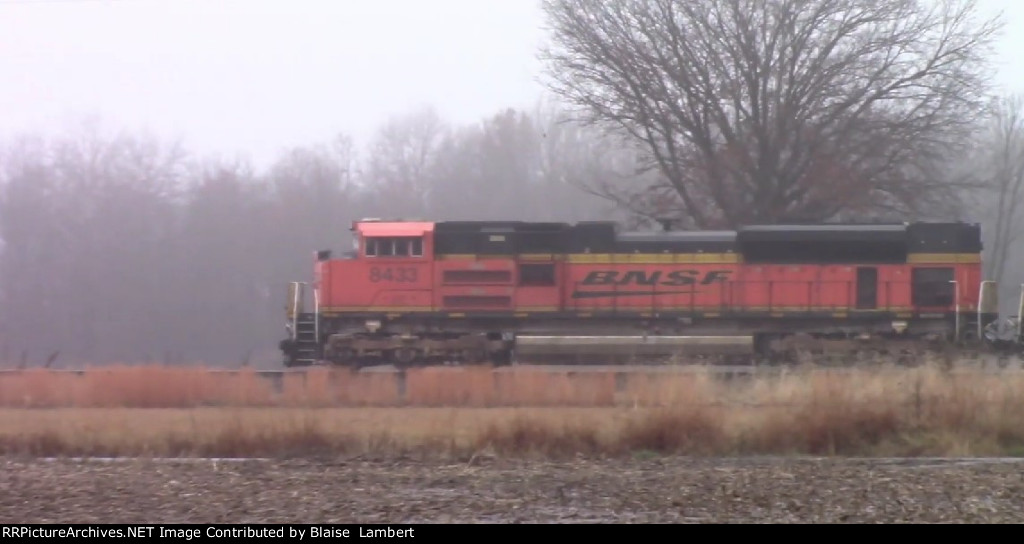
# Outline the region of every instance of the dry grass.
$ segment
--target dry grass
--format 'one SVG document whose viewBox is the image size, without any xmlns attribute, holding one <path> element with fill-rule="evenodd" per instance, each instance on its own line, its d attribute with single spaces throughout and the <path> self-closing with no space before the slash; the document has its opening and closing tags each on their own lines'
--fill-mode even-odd
<svg viewBox="0 0 1024 544">
<path fill-rule="evenodd" d="M 82 374 L 37 370 L 0 374 L 0 453 L 39 455 L 185 455 L 256 456 L 392 454 L 497 455 L 615 455 L 647 451 L 692 454 L 1024 455 L 1024 373 L 960 373 L 930 366 L 909 369 L 886 368 L 841 372 L 807 368 L 746 379 L 722 380 L 707 372 L 680 374 L 550 373 L 538 371 L 496 373 L 486 370 L 431 369 L 409 372 L 403 384 L 393 374 L 315 371 L 288 375 L 278 384 L 250 372 L 212 374 L 196 368 L 135 367 L 94 369 Z"/>
</svg>

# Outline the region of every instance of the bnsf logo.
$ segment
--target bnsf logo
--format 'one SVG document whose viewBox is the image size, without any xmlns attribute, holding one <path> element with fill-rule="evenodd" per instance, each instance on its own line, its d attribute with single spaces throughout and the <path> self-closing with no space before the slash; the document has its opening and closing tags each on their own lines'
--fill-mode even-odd
<svg viewBox="0 0 1024 544">
<path fill-rule="evenodd" d="M 580 286 L 617 285 L 677 286 L 708 285 L 717 282 L 723 282 L 727 281 L 732 271 L 728 270 L 711 270 L 702 275 L 700 271 L 691 270 L 653 271 L 649 272 L 634 270 L 627 271 L 599 270 L 590 272 L 581 282 Z"/>
</svg>

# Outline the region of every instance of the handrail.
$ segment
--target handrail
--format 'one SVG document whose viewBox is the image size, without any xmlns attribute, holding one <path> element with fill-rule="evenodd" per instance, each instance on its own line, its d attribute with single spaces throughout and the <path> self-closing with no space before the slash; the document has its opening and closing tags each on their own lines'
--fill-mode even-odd
<svg viewBox="0 0 1024 544">
<path fill-rule="evenodd" d="M 989 292 L 986 287 L 991 286 L 995 286 L 997 282 L 993 280 L 984 280 L 980 282 L 979 287 L 977 310 L 977 339 L 983 339 L 984 327 L 983 318 L 985 310 L 989 310 L 988 303 L 988 299 L 985 295 Z M 995 296 L 998 298 L 998 291 Z"/>
<path fill-rule="evenodd" d="M 961 310 L 959 288 L 959 283 L 956 279 L 948 281 L 954 285 L 954 342 L 960 342 L 961 319 L 960 316 Z"/>
<path fill-rule="evenodd" d="M 303 286 L 306 285 L 302 282 L 291 282 L 292 290 L 292 301 L 289 309 L 291 321 L 290 339 L 297 342 L 298 336 L 298 326 L 299 316 L 302 312 Z"/>
<path fill-rule="evenodd" d="M 314 337 L 316 342 L 319 343 L 320 337 L 319 330 L 320 312 L 319 289 L 313 288 L 314 302 Z"/>
<path fill-rule="evenodd" d="M 1017 317 L 1017 335 L 1016 337 L 1017 341 L 1020 341 L 1022 336 L 1022 320 L 1024 320 L 1024 284 L 1021 284 L 1021 294 L 1018 308 Z"/>
</svg>

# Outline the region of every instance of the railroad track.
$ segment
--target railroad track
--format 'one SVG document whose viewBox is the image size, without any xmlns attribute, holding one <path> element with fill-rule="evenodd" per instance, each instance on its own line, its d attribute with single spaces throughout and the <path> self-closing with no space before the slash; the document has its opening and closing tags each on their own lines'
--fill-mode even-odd
<svg viewBox="0 0 1024 544">
<path fill-rule="evenodd" d="M 496 366 L 489 371 L 498 374 L 521 372 L 544 372 L 554 374 L 585 374 L 604 373 L 627 374 L 673 374 L 706 373 L 717 375 L 769 374 L 795 371 L 797 367 L 789 366 L 732 365 L 603 365 L 599 364 L 543 365 L 527 365 Z M 410 371 L 450 372 L 455 373 L 479 371 L 481 367 L 471 366 L 433 366 L 420 369 L 403 370 L 390 365 L 380 365 L 353 370 L 323 366 L 302 367 L 278 370 L 233 368 L 208 368 L 203 371 L 213 374 L 236 374 L 247 371 L 266 378 L 282 377 L 288 375 L 300 375 L 329 369 L 340 372 L 352 372 L 362 374 L 399 374 Z M 1024 363 L 1014 360 L 1002 368 L 992 360 L 982 364 L 974 363 L 953 367 L 952 371 L 960 373 L 1024 373 Z M 104 367 L 88 369 L 0 369 L 0 377 L 42 370 L 57 374 L 80 374 L 105 372 Z M 849 373 L 866 370 L 860 367 L 819 367 L 814 370 L 838 373 Z M 909 369 L 904 367 L 884 367 L 870 370 L 901 372 Z"/>
</svg>

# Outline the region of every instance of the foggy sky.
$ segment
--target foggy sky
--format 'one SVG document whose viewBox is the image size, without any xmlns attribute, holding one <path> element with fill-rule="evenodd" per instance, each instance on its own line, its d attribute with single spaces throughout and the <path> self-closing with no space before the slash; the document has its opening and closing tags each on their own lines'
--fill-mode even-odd
<svg viewBox="0 0 1024 544">
<path fill-rule="evenodd" d="M 362 146 L 385 119 L 431 103 L 447 121 L 471 123 L 504 107 L 527 107 L 542 94 L 537 48 L 544 38 L 542 14 L 533 0 L 0 0 L 0 139 L 24 131 L 54 132 L 91 115 L 111 129 L 148 130 L 162 137 L 179 138 L 194 152 L 251 158 L 258 167 L 270 163 L 282 147 L 323 142 L 342 132 L 353 135 Z M 1005 9 L 1008 25 L 1000 44 L 998 84 L 1006 91 L 1024 91 L 1024 71 L 1015 68 L 1024 45 L 1024 3 L 1017 0 L 980 0 L 988 13 Z"/>
</svg>

